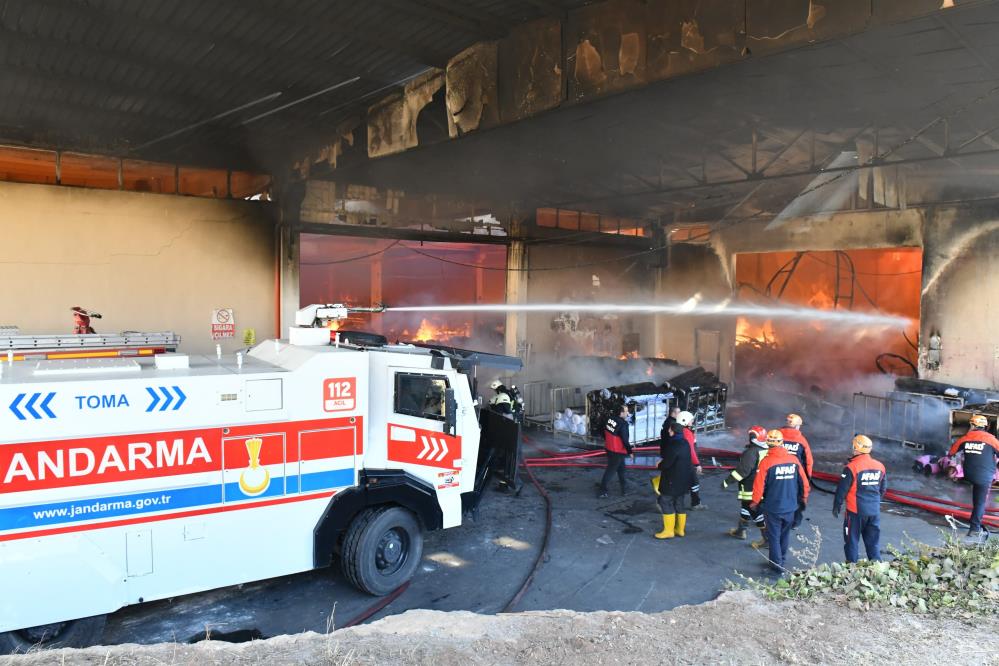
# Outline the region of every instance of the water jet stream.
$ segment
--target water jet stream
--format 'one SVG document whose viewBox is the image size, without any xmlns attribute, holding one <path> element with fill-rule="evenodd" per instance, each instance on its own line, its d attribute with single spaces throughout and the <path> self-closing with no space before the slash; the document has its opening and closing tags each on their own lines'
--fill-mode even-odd
<svg viewBox="0 0 999 666">
<path fill-rule="evenodd" d="M 747 317 L 820 322 L 824 323 L 873 327 L 907 327 L 911 320 L 903 316 L 879 313 L 836 310 L 825 310 L 805 307 L 783 306 L 769 306 L 725 300 L 715 303 L 700 302 L 695 299 L 689 301 L 652 304 L 588 303 L 500 304 L 432 305 L 387 307 L 385 312 L 424 312 L 429 313 L 462 312 L 497 313 L 568 312 L 606 314 L 658 314 L 680 316 L 708 316 Z"/>
</svg>

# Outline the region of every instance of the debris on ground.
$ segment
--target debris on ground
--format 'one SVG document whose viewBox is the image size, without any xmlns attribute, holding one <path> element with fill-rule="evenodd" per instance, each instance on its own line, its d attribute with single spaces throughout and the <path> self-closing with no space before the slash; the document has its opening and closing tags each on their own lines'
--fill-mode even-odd
<svg viewBox="0 0 999 666">
<path fill-rule="evenodd" d="M 749 585 L 771 600 L 806 600 L 823 599 L 845 604 L 855 610 L 895 607 L 921 614 L 929 613 L 966 619 L 977 617 L 994 617 L 999 611 L 999 543 L 987 543 L 982 546 L 968 546 L 949 536 L 942 546 L 932 546 L 912 541 L 901 551 L 894 552 L 892 562 L 881 562 L 864 560 L 854 565 L 839 563 L 824 564 L 794 573 L 771 584 L 748 579 Z"/>
<path fill-rule="evenodd" d="M 757 593 L 745 590 L 723 593 L 714 601 L 661 613 L 542 611 L 495 615 L 416 610 L 365 625 L 324 634 L 308 633 L 237 644 L 209 641 L 196 644 L 123 645 L 0 658 L 0 666 L 38 666 L 55 663 L 73 666 L 159 666 L 179 664 L 212 664 L 220 666 L 307 664 L 394 664 L 431 663 L 441 666 L 476 664 L 644 664 L 662 662 L 681 664 L 727 663 L 766 664 L 850 664 L 864 663 L 923 664 L 945 649 L 948 666 L 967 664 L 999 664 L 999 619 L 981 616 L 973 623 L 928 614 L 916 615 L 899 609 L 871 610 L 861 614 L 838 603 L 821 600 L 773 602 Z"/>
<path fill-rule="evenodd" d="M 605 534 L 600 537 L 596 539 L 596 542 L 603 545 L 613 545 L 614 543 L 613 539 L 609 535 Z"/>
</svg>

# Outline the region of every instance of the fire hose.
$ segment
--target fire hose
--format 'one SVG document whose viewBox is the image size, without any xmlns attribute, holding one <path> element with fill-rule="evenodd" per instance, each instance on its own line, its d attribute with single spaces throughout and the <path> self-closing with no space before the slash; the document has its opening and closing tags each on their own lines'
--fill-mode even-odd
<svg viewBox="0 0 999 666">
<path fill-rule="evenodd" d="M 510 612 L 522 598 L 532 584 L 547 555 L 552 525 L 552 501 L 544 487 L 533 474 L 532 468 L 602 468 L 605 463 L 594 460 L 605 456 L 604 450 L 588 451 L 581 453 L 561 453 L 549 451 L 538 446 L 525 435 L 522 439 L 547 457 L 525 458 L 522 464 L 532 483 L 544 499 L 546 507 L 546 522 L 542 545 L 531 569 L 518 591 L 500 612 Z M 885 499 L 901 505 L 907 506 L 943 516 L 952 529 L 956 529 L 957 518 L 970 519 L 969 505 L 945 499 L 904 491 L 887 490 Z M 701 448 L 699 454 L 716 458 L 736 458 L 741 454 L 735 451 L 711 448 Z M 838 482 L 839 475 L 814 471 L 812 477 L 823 481 Z M 999 528 L 999 515 L 985 515 L 982 524 Z M 735 466 L 714 464 L 701 466 L 708 470 L 732 470 Z M 628 465 L 629 469 L 657 471 L 658 465 Z M 658 452 L 658 446 L 635 447 L 635 453 L 647 453 Z M 999 509 L 987 508 L 989 514 L 999 513 Z M 827 493 L 834 492 L 822 488 Z"/>
<path fill-rule="evenodd" d="M 945 517 L 952 516 L 966 521 L 970 519 L 970 505 L 955 501 L 907 491 L 889 489 L 885 495 L 885 499 L 897 504 L 925 511 Z M 583 453 L 556 454 L 545 457 L 525 459 L 524 464 L 528 467 L 554 468 L 561 467 L 586 468 L 604 467 L 603 463 L 593 460 L 604 456 L 604 451 L 591 451 Z M 701 455 L 723 458 L 734 458 L 740 456 L 739 452 L 722 449 L 704 448 L 698 450 Z M 991 527 L 999 527 L 999 508 L 987 508 L 982 523 Z M 839 480 L 839 475 L 824 472 L 814 471 L 813 478 L 834 483 Z M 644 470 L 654 470 L 659 468 L 651 465 L 628 465 L 629 469 Z M 716 465 L 704 465 L 703 469 L 714 470 L 731 470 L 732 466 Z M 635 447 L 635 453 L 658 451 L 658 447 L 653 446 Z M 544 453 L 551 453 L 540 449 Z"/>
</svg>

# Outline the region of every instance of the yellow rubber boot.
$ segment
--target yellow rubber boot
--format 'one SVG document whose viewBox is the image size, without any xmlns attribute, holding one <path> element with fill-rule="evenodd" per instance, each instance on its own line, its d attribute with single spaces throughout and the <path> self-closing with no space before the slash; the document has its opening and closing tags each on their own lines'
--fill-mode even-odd
<svg viewBox="0 0 999 666">
<path fill-rule="evenodd" d="M 674 531 L 676 520 L 676 514 L 663 514 L 663 522 L 664 526 L 663 531 L 655 534 L 654 537 L 658 539 L 669 539 L 675 537 L 675 531 Z"/>
<path fill-rule="evenodd" d="M 685 537 L 685 529 L 687 514 L 677 514 L 676 531 L 675 529 L 676 536 L 681 537 Z"/>
</svg>

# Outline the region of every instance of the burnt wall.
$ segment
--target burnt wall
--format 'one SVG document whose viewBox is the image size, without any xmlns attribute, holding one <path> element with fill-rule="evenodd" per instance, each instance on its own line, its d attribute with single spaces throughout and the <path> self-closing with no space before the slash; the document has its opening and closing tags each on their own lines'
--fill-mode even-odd
<svg viewBox="0 0 999 666">
<path fill-rule="evenodd" d="M 648 303 L 653 301 L 657 268 L 649 262 L 648 256 L 632 257 L 638 250 L 628 247 L 602 247 L 574 245 L 570 243 L 562 245 L 544 244 L 527 245 L 527 260 L 531 270 L 527 279 L 527 303 Z M 526 338 L 532 349 L 532 360 L 541 360 L 547 356 L 557 360 L 582 355 L 618 356 L 630 350 L 642 356 L 654 355 L 654 317 L 650 315 L 627 316 L 608 313 L 574 313 L 568 310 L 564 313 L 532 313 L 527 316 Z"/>
</svg>

